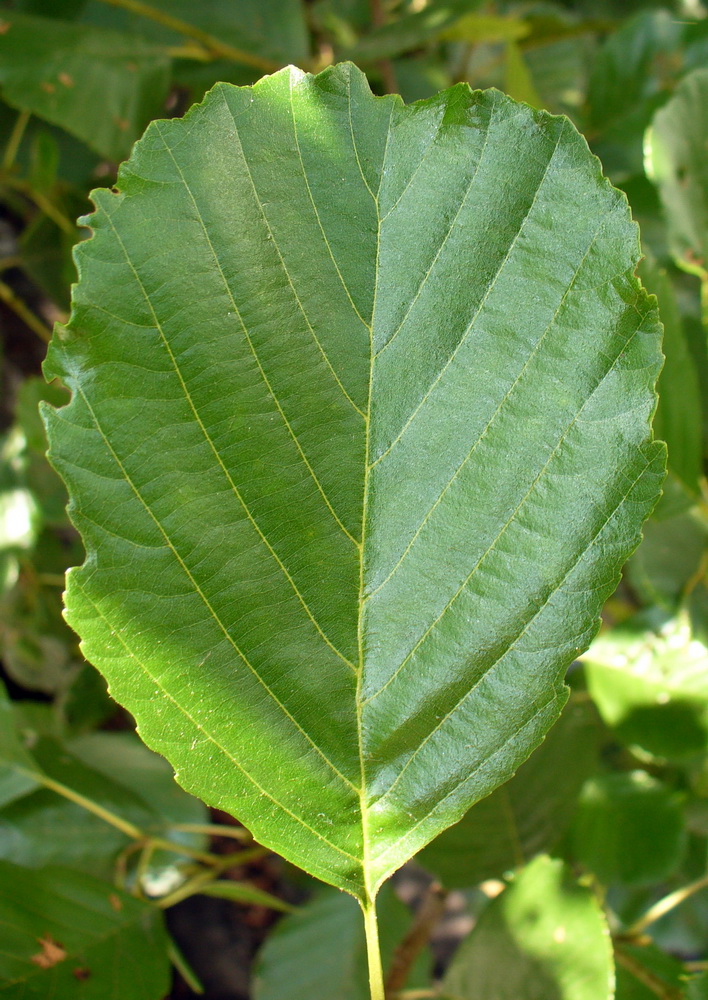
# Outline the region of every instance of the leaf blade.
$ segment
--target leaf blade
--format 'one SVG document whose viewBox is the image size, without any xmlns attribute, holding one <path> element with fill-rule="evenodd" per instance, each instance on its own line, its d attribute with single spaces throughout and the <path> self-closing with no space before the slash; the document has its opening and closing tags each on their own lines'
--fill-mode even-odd
<svg viewBox="0 0 708 1000">
<path fill-rule="evenodd" d="M 462 86 L 407 109 L 397 98 L 373 98 L 360 72 L 342 65 L 313 78 L 288 69 L 245 89 L 221 85 L 184 120 L 153 124 L 119 177 L 119 194 L 96 193 L 92 238 L 76 251 L 81 274 L 71 324 L 54 339 L 46 369 L 75 391 L 69 408 L 47 412 L 53 461 L 73 487 L 72 515 L 91 553 L 84 567 L 69 574 L 69 618 L 117 699 L 133 707 L 144 740 L 169 756 L 186 788 L 238 815 L 260 840 L 325 880 L 365 898 L 404 860 L 512 773 L 548 730 L 565 700 L 561 674 L 597 628 L 599 610 L 657 495 L 664 454 L 647 436 L 659 359 L 655 313 L 632 275 L 639 249 L 625 200 L 608 186 L 582 139 L 564 121 L 520 107 L 497 93 L 472 94 Z M 144 234 L 160 231 L 160 250 Z M 519 153 L 528 165 L 519 182 Z"/>
</svg>

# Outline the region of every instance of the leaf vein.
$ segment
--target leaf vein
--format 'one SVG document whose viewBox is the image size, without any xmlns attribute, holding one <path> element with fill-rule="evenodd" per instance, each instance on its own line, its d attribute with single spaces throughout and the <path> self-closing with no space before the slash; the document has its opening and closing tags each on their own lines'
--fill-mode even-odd
<svg viewBox="0 0 708 1000">
<path fill-rule="evenodd" d="M 503 535 L 514 522 L 519 512 L 537 488 L 570 432 L 580 418 L 584 410 L 616 365 L 623 352 L 627 349 L 639 329 L 638 325 L 634 332 L 622 345 L 620 350 L 564 431 L 548 457 L 545 463 L 505 523 L 455 593 L 384 685 L 367 699 L 367 703 L 375 699 L 390 685 L 428 637 L 439 625 L 441 621 L 468 585 L 480 566 L 495 549 Z"/>
<path fill-rule="evenodd" d="M 261 376 L 264 382 L 308 472 L 315 484 L 330 513 L 345 536 L 358 548 L 359 543 L 350 533 L 339 518 L 304 451 L 272 386 L 253 344 L 252 339 L 247 329 L 224 271 L 193 193 L 174 154 L 158 128 L 159 133 L 167 151 L 180 175 L 184 187 L 189 196 L 227 293 L 231 302 Z M 250 171 L 241 148 L 241 153 L 250 178 Z M 251 177 L 251 183 L 258 199 Z"/>
<path fill-rule="evenodd" d="M 161 691 L 164 695 L 196 729 L 226 757 L 253 785 L 260 793 L 266 797 L 285 813 L 312 833 L 336 852 L 360 864 L 360 860 L 333 843 L 295 814 L 263 787 L 215 737 L 205 729 L 170 692 L 161 683 L 129 647 L 118 630 L 113 629 L 108 619 L 95 602 L 74 578 L 74 585 L 77 586 L 124 648 L 126 652 Z M 346 783 L 350 784 L 347 779 L 343 778 Z M 325 756 L 324 760 L 331 764 Z"/>
</svg>

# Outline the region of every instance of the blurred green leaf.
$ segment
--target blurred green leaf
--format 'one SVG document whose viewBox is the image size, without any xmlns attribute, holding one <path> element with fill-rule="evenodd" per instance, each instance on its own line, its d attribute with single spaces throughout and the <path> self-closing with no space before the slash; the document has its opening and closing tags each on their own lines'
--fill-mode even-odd
<svg viewBox="0 0 708 1000">
<path fill-rule="evenodd" d="M 601 635 L 593 644 L 583 660 L 589 689 L 604 720 L 626 744 L 659 758 L 679 761 L 708 749 L 708 649 L 695 637 L 687 613 L 672 619 L 640 615 Z"/>
<path fill-rule="evenodd" d="M 48 1000 L 105 1000 L 108 996 L 127 1000 L 162 1000 L 169 988 L 168 940 L 159 910 L 115 889 L 109 884 L 75 871 L 55 867 L 32 872 L 0 860 L 0 921 L 3 927 L 3 947 L 0 953 L 0 993 L 9 1000 Z"/>
<path fill-rule="evenodd" d="M 13 106 L 28 111 L 62 127 L 85 142 L 101 155 L 113 160 L 123 159 L 150 119 L 160 113 L 167 94 L 170 62 L 168 57 L 155 46 L 130 35 L 3 10 L 0 14 L 0 86 L 5 100 Z"/>
<path fill-rule="evenodd" d="M 541 108 L 542 102 L 535 87 L 529 68 L 525 60 L 523 52 L 515 41 L 509 40 L 506 44 L 505 75 L 505 91 L 516 100 L 521 101 L 535 108 Z"/>
<path fill-rule="evenodd" d="M 358 40 L 355 46 L 346 52 L 346 58 L 356 62 L 371 61 L 399 56 L 406 52 L 416 49 L 440 37 L 457 22 L 481 5 L 482 0 L 431 0 L 424 9 L 404 14 L 391 22 L 375 28 Z"/>
<path fill-rule="evenodd" d="M 31 756 L 26 749 L 17 731 L 13 709 L 4 686 L 0 680 L 0 807 L 17 799 L 37 788 L 37 781 L 31 776 L 36 766 Z"/>
<path fill-rule="evenodd" d="M 661 268 L 651 257 L 646 257 L 640 265 L 639 275 L 647 290 L 657 296 L 661 320 L 664 326 L 663 351 L 666 359 L 658 382 L 659 402 L 654 421 L 655 434 L 668 444 L 668 467 L 694 494 L 698 494 L 703 454 L 702 428 L 703 416 L 699 383 L 695 363 L 687 342 L 672 282 L 665 269 Z"/>
<path fill-rule="evenodd" d="M 681 801 L 664 783 L 642 771 L 598 775 L 587 782 L 581 794 L 571 834 L 574 856 L 604 884 L 646 885 L 663 879 L 675 871 L 681 860 L 685 846 L 685 834 Z"/>
<path fill-rule="evenodd" d="M 708 273 L 708 159 L 706 152 L 708 137 L 708 68 L 696 70 L 685 77 L 669 103 L 655 115 L 646 139 L 647 169 L 658 186 L 666 214 L 670 246 L 677 263 L 703 277 Z"/>
<path fill-rule="evenodd" d="M 461 821 L 444 832 L 417 856 L 417 861 L 438 876 L 449 887 L 469 887 L 489 878 L 496 878 L 525 863 L 536 854 L 550 850 L 562 837 L 572 818 L 580 789 L 596 767 L 600 728 L 594 708 L 590 703 L 572 696 L 560 718 L 541 745 L 510 780 L 474 806 Z"/>
<path fill-rule="evenodd" d="M 589 889 L 577 883 L 562 861 L 540 856 L 520 872 L 503 892 L 491 902 L 468 937 L 461 944 L 443 981 L 442 994 L 445 1000 L 575 1000 L 611 1000 L 613 993 L 613 966 L 609 932 L 601 907 Z"/>
<path fill-rule="evenodd" d="M 644 11 L 629 20 L 605 42 L 593 61 L 587 92 L 586 125 L 593 147 L 613 179 L 619 180 L 642 172 L 642 146 L 644 132 L 656 107 L 665 100 L 669 90 L 681 69 L 679 50 L 683 29 L 681 23 L 666 11 Z"/>
<path fill-rule="evenodd" d="M 623 943 L 616 949 L 616 987 L 615 1000 L 661 1000 L 684 1000 L 684 967 L 680 962 L 653 945 L 636 946 Z"/>
<path fill-rule="evenodd" d="M 328 888 L 318 889 L 312 900 L 291 915 L 281 920 L 259 953 L 254 973 L 254 1000 L 369 1000 L 366 946 L 360 909 L 354 898 Z M 408 930 L 412 919 L 410 911 L 397 899 L 390 885 L 385 885 L 380 894 L 377 902 L 384 967 L 388 966 L 394 950 Z M 424 955 L 417 965 L 407 985 L 411 987 L 427 983 L 425 972 L 426 959 Z"/>
</svg>

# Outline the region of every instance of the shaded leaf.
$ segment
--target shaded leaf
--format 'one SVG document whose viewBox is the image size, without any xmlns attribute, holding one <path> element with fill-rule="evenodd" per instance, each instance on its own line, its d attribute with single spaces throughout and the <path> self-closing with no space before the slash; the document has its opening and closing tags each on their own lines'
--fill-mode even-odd
<svg viewBox="0 0 708 1000">
<path fill-rule="evenodd" d="M 327 889 L 319 892 L 295 913 L 281 920 L 262 948 L 256 962 L 253 987 L 255 1000 L 370 1000 L 364 930 L 358 906 L 349 896 Z M 387 968 L 395 948 L 408 931 L 411 921 L 411 913 L 395 896 L 390 887 L 386 886 L 379 896 L 378 906 L 383 962 Z M 418 964 L 407 986 L 424 984 L 425 958 Z"/>
<path fill-rule="evenodd" d="M 705 275 L 708 261 L 708 158 L 705 153 L 708 139 L 708 69 L 699 69 L 686 76 L 667 105 L 655 114 L 647 139 L 647 165 L 652 177 L 657 184 L 666 213 L 670 247 L 677 262 L 688 269 Z"/>
<path fill-rule="evenodd" d="M 640 265 L 639 274 L 647 290 L 657 296 L 660 314 L 664 329 L 663 350 L 665 361 L 658 383 L 659 402 L 654 421 L 654 433 L 668 444 L 668 468 L 696 495 L 699 491 L 699 478 L 702 474 L 703 443 L 702 438 L 703 419 L 700 390 L 696 365 L 688 344 L 672 282 L 664 269 L 659 267 L 654 259 L 646 258 Z"/>
<path fill-rule="evenodd" d="M 658 996 L 665 1000 L 684 1000 L 684 966 L 674 958 L 653 945 L 635 946 L 622 943 L 616 950 L 616 974 L 617 978 L 615 1000 L 655 1000 Z"/>
<path fill-rule="evenodd" d="M 14 713 L 4 685 L 0 682 L 0 806 L 23 796 L 37 787 L 37 782 L 31 775 L 36 766 L 31 756 L 25 748 L 16 729 Z"/>
<path fill-rule="evenodd" d="M 80 995 L 83 1000 L 162 1000 L 169 987 L 169 963 L 167 959 L 167 937 L 159 910 L 115 889 L 109 884 L 80 873 L 59 868 L 29 871 L 0 860 L 0 920 L 3 926 L 3 948 L 0 954 L 0 992 L 10 1000 L 45 1000 L 50 996 L 55 1000 L 74 1000 Z"/>
<path fill-rule="evenodd" d="M 442 994 L 447 1000 L 613 1000 L 614 973 L 609 931 L 602 909 L 589 889 L 578 884 L 561 861 L 541 856 L 529 864 L 486 909 L 468 938 L 463 941 L 443 981 Z"/>
<path fill-rule="evenodd" d="M 130 35 L 2 10 L 0 20 L 0 85 L 5 100 L 13 106 L 28 111 L 65 129 L 85 142 L 101 155 L 118 161 L 125 156 L 149 119 L 159 112 L 167 93 L 170 60 L 154 46 Z"/>
<path fill-rule="evenodd" d="M 581 795 L 572 832 L 574 855 L 606 885 L 618 882 L 628 885 L 641 885 L 659 881 L 673 872 L 680 863 L 685 846 L 685 835 L 680 798 L 663 783 L 642 771 L 602 775 L 589 780 Z"/>
<path fill-rule="evenodd" d="M 375 99 L 357 69 L 343 64 L 313 78 L 287 69 L 244 90 L 221 85 L 183 120 L 154 123 L 119 178 L 119 193 L 97 192 L 92 238 L 76 250 L 81 272 L 71 324 L 56 335 L 45 371 L 62 379 L 75 393 L 69 408 L 47 411 L 54 460 L 74 495 L 73 516 L 90 552 L 86 566 L 69 574 L 68 617 L 117 698 L 135 714 L 145 742 L 168 755 L 183 786 L 243 819 L 258 840 L 325 880 L 364 898 L 415 852 L 513 773 L 556 719 L 567 696 L 561 678 L 597 629 L 599 611 L 656 498 L 663 472 L 663 447 L 648 440 L 659 354 L 655 311 L 633 274 L 639 248 L 625 199 L 608 185 L 571 124 L 519 106 L 496 92 L 473 94 L 463 85 L 408 109 L 395 97 Z"/>
</svg>

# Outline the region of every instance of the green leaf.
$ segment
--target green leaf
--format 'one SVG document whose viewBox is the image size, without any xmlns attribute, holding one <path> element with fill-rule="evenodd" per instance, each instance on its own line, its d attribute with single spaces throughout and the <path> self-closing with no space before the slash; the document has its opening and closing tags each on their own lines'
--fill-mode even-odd
<svg viewBox="0 0 708 1000">
<path fill-rule="evenodd" d="M 396 97 L 373 98 L 361 72 L 344 64 L 314 78 L 288 68 L 247 89 L 221 85 L 183 120 L 154 123 L 119 176 L 119 193 L 95 192 L 94 237 L 76 249 L 80 272 L 71 323 L 55 337 L 45 369 L 74 391 L 70 407 L 47 411 L 53 461 L 71 488 L 73 517 L 87 544 L 88 560 L 68 581 L 67 616 L 116 697 L 135 714 L 144 740 L 169 758 L 185 788 L 239 817 L 261 842 L 322 879 L 365 898 L 407 859 L 512 774 L 544 736 L 566 700 L 563 673 L 597 630 L 599 612 L 656 498 L 663 473 L 663 447 L 648 439 L 659 353 L 656 313 L 634 276 L 638 239 L 624 198 L 610 187 L 571 124 L 462 85 L 408 109 Z"/>
<path fill-rule="evenodd" d="M 682 964 L 653 945 L 633 946 L 622 943 L 616 947 L 616 974 L 617 978 L 615 1000 L 655 1000 L 659 997 L 663 1000 L 684 1000 L 683 979 L 684 968 Z"/>
<path fill-rule="evenodd" d="M 685 833 L 680 798 L 663 783 L 642 771 L 601 775 L 588 781 L 581 795 L 572 832 L 573 849 L 576 857 L 605 884 L 643 885 L 658 881 L 670 875 L 680 863 L 685 846 Z"/>
<path fill-rule="evenodd" d="M 304 4 L 299 0 L 238 0 L 238 7 L 234 6 L 233 0 L 201 0 L 197 5 L 191 0 L 149 0 L 147 6 L 159 14 L 163 13 L 186 23 L 225 43 L 254 54 L 285 62 L 299 63 L 308 58 L 308 35 Z M 177 45 L 184 42 L 184 38 L 156 21 L 94 0 L 85 4 L 80 20 L 87 23 L 111 27 L 164 44 Z"/>
<path fill-rule="evenodd" d="M 3 948 L 0 954 L 0 993 L 9 1000 L 44 1000 L 51 996 L 53 1000 L 105 1000 L 109 997 L 124 1000 L 162 1000 L 169 988 L 169 963 L 167 959 L 167 938 L 160 910 L 116 890 L 109 884 L 80 873 L 59 868 L 31 871 L 0 861 L 0 918 L 3 928 Z"/>
<path fill-rule="evenodd" d="M 230 880 L 219 880 L 207 883 L 199 889 L 199 894 L 212 897 L 225 899 L 245 905 L 263 906 L 268 908 L 285 912 L 291 912 L 294 908 L 282 900 L 263 890 L 246 882 Z"/>
<path fill-rule="evenodd" d="M 37 768 L 31 756 L 25 748 L 16 729 L 12 706 L 4 686 L 0 680 L 0 807 L 23 796 L 37 787 L 37 782 L 31 773 Z"/>
<path fill-rule="evenodd" d="M 593 706 L 587 701 L 576 700 L 571 697 L 559 720 L 541 745 L 521 767 L 515 776 L 472 808 L 461 821 L 444 832 L 417 856 L 417 861 L 438 876 L 448 887 L 468 887 L 490 878 L 499 878 L 505 873 L 524 864 L 536 854 L 549 851 L 562 837 L 571 821 L 581 787 L 596 767 L 600 728 Z"/>
<path fill-rule="evenodd" d="M 256 961 L 253 987 L 255 1000 L 369 1000 L 365 935 L 360 913 L 354 901 L 347 896 L 326 888 L 318 892 L 310 902 L 279 922 L 261 950 Z M 410 928 L 411 913 L 396 897 L 390 887 L 386 886 L 380 895 L 378 904 L 383 960 L 387 968 L 395 948 Z M 425 958 L 415 968 L 407 985 L 411 987 L 426 982 L 421 976 L 425 962 Z"/>
<path fill-rule="evenodd" d="M 691 978 L 688 983 L 687 1000 L 708 1000 L 708 972 L 704 972 L 699 975 Z"/>
<path fill-rule="evenodd" d="M 593 643 L 584 660 L 589 690 L 604 720 L 625 743 L 658 758 L 680 761 L 708 750 L 708 649 L 694 634 L 687 615 L 683 613 L 674 618 L 640 615 L 605 633 Z"/>
<path fill-rule="evenodd" d="M 648 256 L 640 265 L 639 275 L 647 290 L 657 296 L 664 331 L 663 348 L 665 362 L 658 382 L 659 402 L 654 422 L 654 433 L 668 444 L 668 468 L 696 495 L 699 491 L 699 479 L 702 474 L 702 431 L 703 415 L 697 369 L 685 333 L 673 284 L 666 271 Z"/>
<path fill-rule="evenodd" d="M 700 507 L 692 504 L 690 494 L 670 475 L 666 482 L 666 491 L 653 516 L 645 523 L 642 542 L 627 564 L 625 572 L 633 589 L 645 604 L 657 604 L 667 612 L 675 612 L 687 590 L 699 576 L 708 538 L 708 529 Z M 682 509 L 684 498 L 687 502 L 687 509 Z"/>
<path fill-rule="evenodd" d="M 672 72 L 682 65 L 677 55 L 681 45 L 682 23 L 667 11 L 644 11 L 629 20 L 610 36 L 593 61 L 587 92 L 586 129 L 593 137 L 593 148 L 613 178 L 622 179 L 642 172 L 642 148 L 644 131 L 649 124 L 654 111 L 665 99 L 672 80 Z"/>
<path fill-rule="evenodd" d="M 406 52 L 420 47 L 446 34 L 452 26 L 466 18 L 473 9 L 481 5 L 481 0 L 431 0 L 424 9 L 405 14 L 388 23 L 373 29 L 356 44 L 346 55 L 354 61 L 370 61 L 399 56 Z"/>
<path fill-rule="evenodd" d="M 553 1000 L 613 1000 L 614 973 L 609 931 L 601 907 L 589 889 L 579 885 L 561 861 L 542 856 L 529 864 L 485 910 L 472 932 L 459 948 L 443 981 L 442 992 L 446 1000 Z"/>
<path fill-rule="evenodd" d="M 708 138 L 708 69 L 700 69 L 690 74 L 683 80 L 670 101 L 655 115 L 645 143 L 647 168 L 652 178 L 657 184 L 666 213 L 670 247 L 676 260 L 680 265 L 705 277 L 708 258 L 708 159 L 706 155 L 706 142 Z"/>
<path fill-rule="evenodd" d="M 158 113 L 167 95 L 170 61 L 158 48 L 130 35 L 3 10 L 0 19 L 0 85 L 5 100 L 14 107 L 29 111 L 63 128 L 84 141 L 101 155 L 117 160 L 122 159 L 151 117 Z"/>
</svg>

